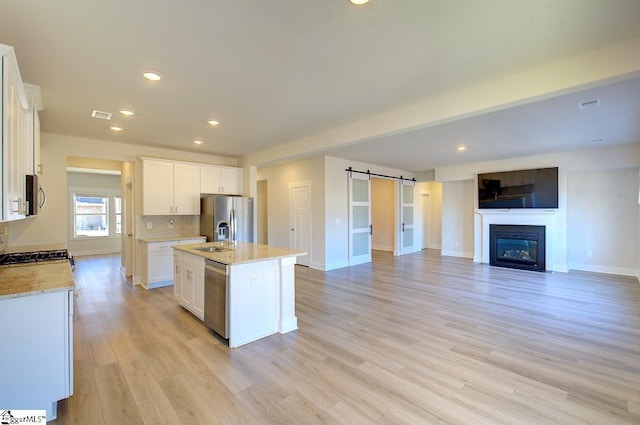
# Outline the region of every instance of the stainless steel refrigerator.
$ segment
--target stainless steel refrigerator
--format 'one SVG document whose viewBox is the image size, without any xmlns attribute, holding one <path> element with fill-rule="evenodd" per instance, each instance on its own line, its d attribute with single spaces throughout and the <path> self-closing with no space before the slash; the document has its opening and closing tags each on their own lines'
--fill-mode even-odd
<svg viewBox="0 0 640 425">
<path fill-rule="evenodd" d="M 207 242 L 228 242 L 232 240 L 246 242 L 254 242 L 253 211 L 253 198 L 248 197 L 221 195 L 208 195 L 202 194 L 201 199 L 200 234 L 207 237 Z"/>
</svg>

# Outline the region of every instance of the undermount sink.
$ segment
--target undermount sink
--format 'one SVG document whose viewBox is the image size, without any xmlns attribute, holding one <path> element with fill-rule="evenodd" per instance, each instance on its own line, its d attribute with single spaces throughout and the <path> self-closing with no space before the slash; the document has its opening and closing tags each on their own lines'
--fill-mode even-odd
<svg viewBox="0 0 640 425">
<path fill-rule="evenodd" d="M 194 248 L 194 249 L 199 251 L 208 253 L 213 252 L 225 252 L 230 250 L 230 248 L 228 248 L 220 246 L 208 246 L 204 247 L 200 247 Z"/>
</svg>

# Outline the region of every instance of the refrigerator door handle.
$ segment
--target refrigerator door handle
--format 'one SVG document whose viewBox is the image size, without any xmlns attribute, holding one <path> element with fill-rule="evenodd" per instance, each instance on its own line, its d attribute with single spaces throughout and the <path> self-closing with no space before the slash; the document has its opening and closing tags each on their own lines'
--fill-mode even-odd
<svg viewBox="0 0 640 425">
<path fill-rule="evenodd" d="M 237 236 L 237 226 L 235 209 L 232 208 L 230 211 L 229 230 L 229 240 L 230 244 L 235 244 Z"/>
</svg>

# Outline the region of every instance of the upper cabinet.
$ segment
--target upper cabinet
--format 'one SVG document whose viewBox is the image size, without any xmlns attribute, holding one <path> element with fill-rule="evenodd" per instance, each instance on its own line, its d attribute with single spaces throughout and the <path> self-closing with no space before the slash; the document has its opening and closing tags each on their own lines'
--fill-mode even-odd
<svg viewBox="0 0 640 425">
<path fill-rule="evenodd" d="M 185 163 L 145 158 L 141 158 L 142 174 L 142 215 L 200 215 L 200 166 L 196 164 Z"/>
<path fill-rule="evenodd" d="M 2 147 L 0 157 L 1 172 L 0 185 L 0 191 L 2 198 L 0 205 L 0 221 L 6 221 L 26 218 L 28 207 L 25 197 L 26 190 L 25 175 L 34 173 L 34 156 L 39 156 L 39 149 L 34 146 L 34 139 L 37 135 L 39 142 L 39 122 L 37 116 L 37 110 L 34 106 L 33 92 L 26 90 L 21 78 L 13 47 L 0 44 L 1 75 L 0 80 L 2 108 L 1 109 L 0 132 L 2 140 Z M 37 129 L 33 126 L 37 122 Z"/>
<path fill-rule="evenodd" d="M 201 193 L 217 194 L 242 195 L 242 169 L 240 168 L 207 165 L 203 165 L 201 168 L 201 180 L 200 187 Z"/>
<path fill-rule="evenodd" d="M 42 168 L 40 152 L 40 126 L 39 113 L 43 108 L 40 86 L 25 84 L 24 85 L 28 100 L 30 103 L 28 114 L 27 130 L 28 134 L 27 147 L 27 161 L 26 165 L 28 173 L 42 175 Z"/>
</svg>

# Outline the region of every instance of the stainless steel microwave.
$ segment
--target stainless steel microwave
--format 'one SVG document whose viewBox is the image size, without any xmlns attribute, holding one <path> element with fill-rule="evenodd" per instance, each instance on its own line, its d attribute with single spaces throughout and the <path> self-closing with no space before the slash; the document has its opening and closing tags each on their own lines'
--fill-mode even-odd
<svg viewBox="0 0 640 425">
<path fill-rule="evenodd" d="M 37 215 L 40 209 L 45 206 L 46 200 L 46 196 L 44 190 L 39 186 L 38 179 L 38 175 L 26 175 L 26 191 L 25 196 L 27 204 L 27 216 Z"/>
</svg>

